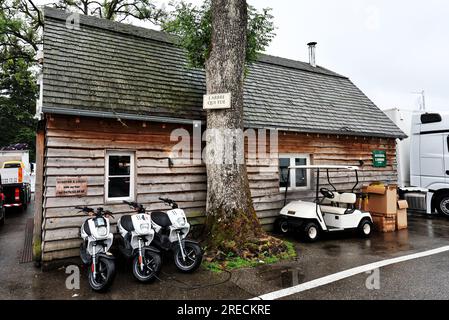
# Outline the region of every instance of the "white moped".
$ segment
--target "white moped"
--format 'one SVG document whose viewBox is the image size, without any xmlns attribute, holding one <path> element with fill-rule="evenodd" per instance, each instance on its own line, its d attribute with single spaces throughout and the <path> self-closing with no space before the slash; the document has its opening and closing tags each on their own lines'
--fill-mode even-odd
<svg viewBox="0 0 449 320">
<path fill-rule="evenodd" d="M 152 245 L 164 252 L 172 252 L 175 265 L 180 271 L 188 273 L 196 270 L 201 264 L 203 253 L 198 243 L 194 241 L 186 239 L 190 229 L 190 225 L 184 211 L 180 209 L 175 201 L 165 198 L 158 198 L 172 208 L 166 212 L 160 211 L 156 211 L 150 212 L 152 226 L 155 231 L 155 236 Z M 145 213 L 146 209 L 142 205 L 135 202 L 126 202 L 139 213 Z"/>
<path fill-rule="evenodd" d="M 80 247 L 80 257 L 85 265 L 91 265 L 88 269 L 88 278 L 89 284 L 94 291 L 106 291 L 112 283 L 115 275 L 115 258 L 109 251 L 113 242 L 113 235 L 110 231 L 110 226 L 109 217 L 113 217 L 111 213 L 100 208 L 95 209 L 87 207 L 76 207 L 76 208 L 92 217 L 88 219 L 82 224 L 80 232 L 83 242 Z"/>
<path fill-rule="evenodd" d="M 155 279 L 161 268 L 161 262 L 160 251 L 151 245 L 155 233 L 151 225 L 151 216 L 145 213 L 139 213 L 132 215 L 125 215 L 120 218 L 117 224 L 119 232 L 121 236 L 122 242 L 119 246 L 120 251 L 126 258 L 133 258 L 132 268 L 133 270 L 133 274 L 138 281 L 143 282 L 149 282 Z"/>
</svg>

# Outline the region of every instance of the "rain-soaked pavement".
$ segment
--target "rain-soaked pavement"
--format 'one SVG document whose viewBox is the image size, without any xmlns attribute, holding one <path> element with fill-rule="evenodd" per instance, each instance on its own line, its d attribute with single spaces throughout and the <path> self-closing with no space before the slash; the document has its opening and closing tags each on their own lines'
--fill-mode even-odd
<svg viewBox="0 0 449 320">
<path fill-rule="evenodd" d="M 276 264 L 218 274 L 202 269 L 191 275 L 177 273 L 171 262 L 165 264 L 159 281 L 145 285 L 136 282 L 128 265 L 124 261 L 118 260 L 118 272 L 110 292 L 103 294 L 98 294 L 91 291 L 87 283 L 85 270 L 81 268 L 80 290 L 67 290 L 65 268 L 44 272 L 34 267 L 33 263 L 19 264 L 20 254 L 23 247 L 24 231 L 26 219 L 32 217 L 32 205 L 26 213 L 8 212 L 5 226 L 0 229 L 0 299 L 247 299 L 302 283 L 361 265 L 432 249 L 449 245 L 449 220 L 439 217 L 430 218 L 417 214 L 409 216 L 409 229 L 389 234 L 376 233 L 369 239 L 360 239 L 350 234 L 331 234 L 315 244 L 304 244 L 290 238 L 295 244 L 299 257 L 294 261 L 287 261 Z M 380 290 L 368 290 L 365 283 L 368 275 L 361 274 L 320 287 L 286 297 L 286 299 L 449 299 L 449 252 L 396 264 L 381 268 L 380 273 Z"/>
</svg>

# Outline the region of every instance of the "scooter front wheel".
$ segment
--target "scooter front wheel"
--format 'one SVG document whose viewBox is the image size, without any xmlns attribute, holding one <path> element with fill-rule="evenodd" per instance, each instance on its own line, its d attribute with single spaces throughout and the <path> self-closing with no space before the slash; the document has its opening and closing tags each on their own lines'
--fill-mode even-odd
<svg viewBox="0 0 449 320">
<path fill-rule="evenodd" d="M 200 265 L 202 261 L 202 253 L 201 248 L 197 244 L 189 242 L 185 242 L 184 245 L 185 260 L 183 257 L 179 244 L 178 244 L 174 250 L 174 261 L 176 266 L 179 270 L 183 272 L 188 273 L 195 271 Z"/>
<path fill-rule="evenodd" d="M 146 250 L 144 254 L 142 258 L 143 258 L 143 268 L 142 270 L 138 255 L 134 258 L 133 263 L 133 274 L 136 279 L 141 282 L 150 282 L 154 280 L 160 271 L 161 267 L 161 258 L 159 254 L 151 251 Z"/>
<path fill-rule="evenodd" d="M 88 273 L 88 278 L 89 284 L 93 290 L 99 292 L 103 292 L 107 290 L 111 285 L 115 275 L 115 265 L 114 261 L 103 257 L 99 257 L 98 262 L 96 266 L 96 274 L 94 277 L 92 264 L 90 265 Z"/>
</svg>

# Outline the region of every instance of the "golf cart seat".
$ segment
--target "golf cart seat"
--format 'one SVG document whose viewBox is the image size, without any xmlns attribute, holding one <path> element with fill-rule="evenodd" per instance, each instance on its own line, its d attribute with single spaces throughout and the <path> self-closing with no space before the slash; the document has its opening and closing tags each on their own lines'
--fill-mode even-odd
<svg viewBox="0 0 449 320">
<path fill-rule="evenodd" d="M 357 199 L 356 194 L 352 193 L 344 193 L 332 192 L 334 196 L 335 197 L 331 199 L 329 198 L 325 198 L 322 203 L 323 204 L 333 204 L 331 203 L 338 204 L 347 204 L 345 205 L 355 204 Z"/>
<path fill-rule="evenodd" d="M 338 195 L 338 202 L 333 199 L 329 199 L 335 201 L 331 201 L 340 205 L 347 205 L 344 207 L 340 207 L 321 205 L 321 211 L 324 213 L 328 213 L 332 214 L 343 215 L 348 214 L 354 212 L 353 208 L 355 208 L 353 206 L 356 202 L 357 199 L 356 194 L 352 193 L 343 193 Z"/>
<path fill-rule="evenodd" d="M 340 215 L 345 215 L 347 209 L 338 207 L 330 206 L 322 206 L 324 205 L 320 206 L 322 213 L 326 213 Z"/>
<path fill-rule="evenodd" d="M 337 202 L 344 204 L 350 205 L 354 205 L 356 203 L 357 199 L 357 197 L 355 193 L 342 193 L 340 196 L 339 201 Z"/>
<path fill-rule="evenodd" d="M 322 204 L 329 205 L 333 204 L 332 203 L 336 204 L 339 203 L 341 194 L 337 192 L 333 192 L 331 193 L 335 196 L 331 199 L 332 198 L 325 198 L 322 202 Z"/>
</svg>

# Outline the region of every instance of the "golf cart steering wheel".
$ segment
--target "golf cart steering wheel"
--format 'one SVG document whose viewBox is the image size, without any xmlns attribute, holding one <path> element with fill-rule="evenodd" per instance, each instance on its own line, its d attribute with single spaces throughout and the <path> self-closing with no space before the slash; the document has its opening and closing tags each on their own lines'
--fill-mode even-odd
<svg viewBox="0 0 449 320">
<path fill-rule="evenodd" d="M 332 193 L 329 189 L 325 188 L 320 188 L 320 193 L 326 198 L 330 199 L 334 199 L 335 196 L 333 192 Z"/>
</svg>

